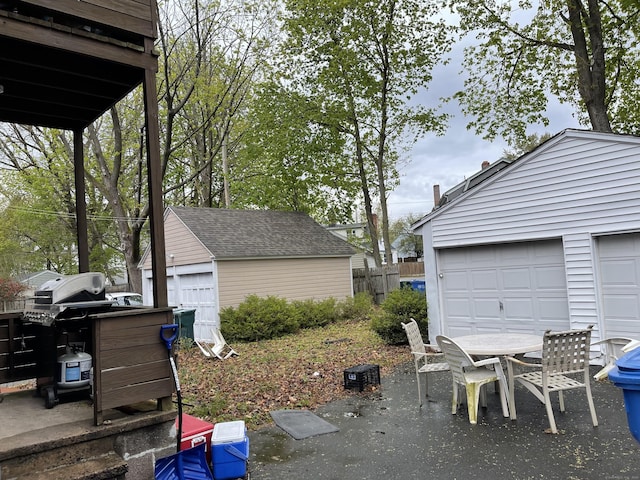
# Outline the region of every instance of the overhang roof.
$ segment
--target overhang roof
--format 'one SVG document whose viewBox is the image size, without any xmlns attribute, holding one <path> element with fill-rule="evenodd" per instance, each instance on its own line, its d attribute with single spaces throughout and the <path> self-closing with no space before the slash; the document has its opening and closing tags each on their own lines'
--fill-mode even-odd
<svg viewBox="0 0 640 480">
<path fill-rule="evenodd" d="M 144 78 L 144 67 L 155 68 L 156 58 L 144 52 L 143 45 L 127 42 L 128 38 L 118 39 L 95 33 L 95 28 L 86 26 L 72 27 L 0 9 L 0 122 L 34 125 L 71 130 L 85 127 L 90 124 L 142 82 Z"/>
</svg>

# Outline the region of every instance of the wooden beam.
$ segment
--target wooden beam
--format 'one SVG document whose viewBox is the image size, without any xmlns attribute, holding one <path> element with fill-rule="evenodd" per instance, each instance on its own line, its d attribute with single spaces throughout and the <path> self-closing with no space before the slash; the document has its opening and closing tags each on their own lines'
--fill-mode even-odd
<svg viewBox="0 0 640 480">
<path fill-rule="evenodd" d="M 40 25 L 28 23 L 8 17 L 0 17 L 0 30 L 4 36 L 38 44 L 43 46 L 60 49 L 65 51 L 127 65 L 143 68 L 157 68 L 157 57 L 141 51 L 137 51 L 131 48 L 125 48 L 105 42 L 49 28 L 44 28 Z"/>
<path fill-rule="evenodd" d="M 86 204 L 86 194 L 84 160 L 83 129 L 77 129 L 73 131 L 74 141 L 74 168 L 76 199 L 76 221 L 78 248 L 78 261 L 79 273 L 90 272 L 89 258 L 88 237 L 87 211 Z"/>
<path fill-rule="evenodd" d="M 159 139 L 160 135 L 158 121 L 158 109 L 155 70 L 146 68 L 143 85 L 144 91 L 148 178 L 150 213 L 150 229 L 152 266 L 153 276 L 152 280 L 154 307 L 168 307 L 166 272 L 166 262 L 164 230 L 164 217 L 162 182 L 162 168 L 160 154 Z"/>
</svg>

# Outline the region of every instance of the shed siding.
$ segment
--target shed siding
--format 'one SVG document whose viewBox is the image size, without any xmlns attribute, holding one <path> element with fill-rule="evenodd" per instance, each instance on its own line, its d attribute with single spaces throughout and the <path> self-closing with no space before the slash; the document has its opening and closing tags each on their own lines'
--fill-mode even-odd
<svg viewBox="0 0 640 480">
<path fill-rule="evenodd" d="M 479 188 L 432 219 L 435 248 L 453 246 L 559 237 L 565 235 L 614 231 L 638 227 L 638 200 L 640 196 L 640 142 L 586 137 L 574 134 L 562 137 L 557 142 L 545 145 L 544 151 L 534 151 L 531 158 L 523 158 L 505 172 L 496 174 L 496 180 L 484 188 Z"/>
<path fill-rule="evenodd" d="M 319 300 L 332 297 L 340 300 L 352 296 L 352 284 L 350 258 L 265 259 L 226 261 L 217 262 L 220 307 L 236 306 L 243 302 L 246 296 L 253 294 L 263 297 L 271 295 L 292 300 L 314 299 Z"/>
<path fill-rule="evenodd" d="M 211 254 L 184 224 L 171 212 L 165 217 L 165 249 L 167 257 L 167 267 L 206 263 L 211 263 Z M 151 269 L 151 255 L 146 251 L 143 266 L 143 270 Z"/>
</svg>

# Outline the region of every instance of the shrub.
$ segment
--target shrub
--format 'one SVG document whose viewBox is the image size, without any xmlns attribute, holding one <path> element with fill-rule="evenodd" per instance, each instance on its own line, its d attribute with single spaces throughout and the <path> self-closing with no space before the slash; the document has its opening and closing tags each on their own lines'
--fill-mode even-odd
<svg viewBox="0 0 640 480">
<path fill-rule="evenodd" d="M 373 300 L 370 294 L 363 292 L 359 292 L 354 297 L 346 299 L 339 304 L 339 317 L 344 320 L 362 320 L 367 318 L 371 315 L 373 308 Z"/>
<path fill-rule="evenodd" d="M 27 289 L 27 286 L 15 280 L 7 278 L 0 278 L 0 301 L 4 301 L 8 302 L 15 301 L 20 295 L 23 292 Z"/>
<path fill-rule="evenodd" d="M 388 294 L 386 299 L 381 304 L 381 309 L 372 317 L 372 328 L 387 344 L 394 345 L 407 343 L 407 338 L 401 324 L 408 322 L 410 318 L 414 318 L 418 324 L 424 336 L 427 334 L 428 323 L 427 312 L 427 301 L 424 293 L 407 288 L 402 288 L 393 291 Z"/>
<path fill-rule="evenodd" d="M 312 299 L 292 302 L 293 308 L 297 309 L 301 328 L 313 328 L 325 326 L 338 321 L 338 314 L 337 303 L 335 299 L 331 298 L 317 302 Z"/>
<path fill-rule="evenodd" d="M 262 298 L 255 295 L 250 295 L 237 308 L 229 307 L 225 308 L 220 312 L 221 328 L 226 341 L 254 341 L 273 338 L 298 331 L 300 327 L 300 312 L 284 299 L 273 296 Z"/>
</svg>

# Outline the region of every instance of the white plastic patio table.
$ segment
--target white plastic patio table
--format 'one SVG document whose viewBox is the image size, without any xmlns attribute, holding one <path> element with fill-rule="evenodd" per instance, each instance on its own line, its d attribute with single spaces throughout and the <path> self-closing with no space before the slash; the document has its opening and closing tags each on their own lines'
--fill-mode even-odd
<svg viewBox="0 0 640 480">
<path fill-rule="evenodd" d="M 540 351 L 542 348 L 543 340 L 542 336 L 529 334 L 511 333 L 484 333 L 452 337 L 452 339 L 470 355 L 485 356 L 519 355 L 531 352 Z"/>
</svg>

